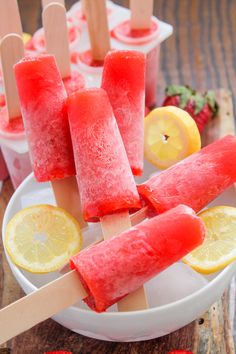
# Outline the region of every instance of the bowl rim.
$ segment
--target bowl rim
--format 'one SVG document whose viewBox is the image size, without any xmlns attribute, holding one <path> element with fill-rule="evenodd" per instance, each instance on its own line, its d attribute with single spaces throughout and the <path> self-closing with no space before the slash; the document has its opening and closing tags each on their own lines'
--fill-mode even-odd
<svg viewBox="0 0 236 354">
<path fill-rule="evenodd" d="M 216 285 L 223 278 L 228 275 L 231 275 L 232 278 L 235 272 L 236 274 L 236 261 L 235 261 L 219 272 L 214 279 L 209 280 L 203 287 L 192 293 L 180 299 L 164 305 L 158 306 L 143 310 L 120 312 L 108 312 L 98 313 L 90 310 L 85 309 L 81 309 L 73 305 L 68 308 L 79 313 L 85 314 L 89 316 L 96 316 L 108 318 L 113 318 L 113 316 L 121 318 L 124 317 L 136 317 L 141 315 L 152 314 L 165 311 L 166 309 L 171 310 L 178 306 L 182 306 L 186 303 L 192 302 L 199 297 L 198 296 L 202 295 Z M 15 200 L 26 186 L 27 186 L 29 182 L 37 183 L 32 172 L 20 185 L 15 191 L 11 197 L 4 214 L 2 225 L 2 238 L 4 249 L 5 254 L 9 265 L 19 285 L 22 283 L 26 285 L 32 292 L 38 289 L 35 285 L 30 282 L 27 277 L 25 277 L 20 268 L 15 265 L 11 260 L 5 249 L 5 239 L 4 235 L 7 222 L 7 217 L 13 205 Z"/>
</svg>

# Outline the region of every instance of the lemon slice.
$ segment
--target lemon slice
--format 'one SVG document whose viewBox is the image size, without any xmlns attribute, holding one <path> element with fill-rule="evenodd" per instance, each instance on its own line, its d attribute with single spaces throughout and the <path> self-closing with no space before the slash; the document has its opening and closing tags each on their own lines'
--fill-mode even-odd
<svg viewBox="0 0 236 354">
<path fill-rule="evenodd" d="M 28 33 L 26 33 L 24 32 L 22 37 L 23 39 L 24 44 L 25 44 L 33 37 Z"/>
<path fill-rule="evenodd" d="M 7 225 L 6 230 L 5 247 L 12 261 L 18 266 L 33 273 L 45 273 L 57 270 L 67 262 L 70 256 L 74 255 L 81 249 L 82 241 L 80 227 L 77 221 L 69 214 L 64 210 L 60 208 L 48 205 L 38 205 L 23 209 L 14 216 Z"/>
<path fill-rule="evenodd" d="M 185 111 L 177 107 L 171 106 L 167 106 L 154 109 L 151 113 L 149 113 L 145 119 L 145 127 L 144 150 L 146 159 L 160 169 L 165 169 L 176 163 L 195 152 L 199 151 L 201 147 L 201 141 L 200 134 L 194 119 Z"/>
<path fill-rule="evenodd" d="M 206 235 L 203 244 L 187 255 L 183 260 L 186 263 L 199 272 L 207 274 L 219 271 L 236 259 L 236 208 L 227 206 L 215 206 L 199 214 L 206 227 Z"/>
</svg>

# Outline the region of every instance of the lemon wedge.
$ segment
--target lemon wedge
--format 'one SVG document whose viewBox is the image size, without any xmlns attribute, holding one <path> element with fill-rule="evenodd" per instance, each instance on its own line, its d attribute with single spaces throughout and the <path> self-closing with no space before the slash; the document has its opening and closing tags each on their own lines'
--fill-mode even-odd
<svg viewBox="0 0 236 354">
<path fill-rule="evenodd" d="M 165 169 L 178 162 L 188 156 L 200 150 L 201 146 L 201 141 L 200 134 L 194 119 L 185 111 L 177 107 L 171 106 L 167 106 L 154 109 L 145 117 L 145 127 L 144 150 L 146 159 L 160 169 Z"/>
<path fill-rule="evenodd" d="M 57 270 L 61 267 L 68 261 L 69 257 L 75 254 L 81 249 L 82 241 L 80 226 L 74 218 L 64 210 L 60 208 L 48 205 L 39 205 L 25 208 L 20 211 L 11 219 L 6 228 L 5 247 L 12 261 L 18 266 L 33 273 L 45 273 Z"/>
<path fill-rule="evenodd" d="M 209 274 L 221 270 L 236 259 L 236 208 L 227 206 L 217 206 L 208 209 L 199 214 L 206 227 L 206 235 L 203 244 L 187 255 L 183 260 L 186 263 L 197 271 L 205 274 Z"/>
</svg>

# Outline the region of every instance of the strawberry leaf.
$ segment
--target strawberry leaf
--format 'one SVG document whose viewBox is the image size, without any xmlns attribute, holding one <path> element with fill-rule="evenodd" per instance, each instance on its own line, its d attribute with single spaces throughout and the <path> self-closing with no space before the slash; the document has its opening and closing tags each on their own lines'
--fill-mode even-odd
<svg viewBox="0 0 236 354">
<path fill-rule="evenodd" d="M 179 107 L 183 109 L 186 107 L 188 101 L 194 92 L 191 88 L 187 86 L 175 85 L 171 85 L 167 87 L 165 91 L 166 95 L 171 97 L 174 96 L 179 96 L 180 100 L 180 102 Z"/>
<path fill-rule="evenodd" d="M 206 100 L 212 111 L 213 115 L 213 117 L 217 115 L 219 107 L 219 106 L 215 98 L 215 92 L 210 90 L 206 92 L 205 95 L 204 94 Z"/>
<path fill-rule="evenodd" d="M 200 113 L 207 101 L 206 101 L 205 97 L 200 94 L 201 93 L 196 93 L 196 94 L 192 96 L 192 99 L 194 103 L 195 108 L 194 113 L 196 115 Z"/>
</svg>

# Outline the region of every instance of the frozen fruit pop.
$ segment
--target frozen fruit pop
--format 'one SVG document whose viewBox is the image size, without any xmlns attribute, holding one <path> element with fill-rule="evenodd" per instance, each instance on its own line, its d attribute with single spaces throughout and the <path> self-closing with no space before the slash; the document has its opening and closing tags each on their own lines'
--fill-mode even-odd
<svg viewBox="0 0 236 354">
<path fill-rule="evenodd" d="M 81 194 L 81 201 L 84 218 L 87 221 L 100 221 L 102 228 L 104 239 L 108 239 L 112 236 L 130 228 L 131 224 L 128 211 L 140 208 L 140 202 L 135 183 L 123 143 L 107 94 L 103 89 L 90 89 L 75 93 L 68 98 L 68 112 L 76 166 L 79 187 Z M 131 308 L 135 310 L 147 307 L 144 289 L 140 289 L 134 294 L 132 294 L 132 299 L 126 299 L 126 301 L 118 304 L 118 309 L 124 311 Z"/>
<path fill-rule="evenodd" d="M 59 179 L 75 175 L 75 170 L 72 147 L 66 109 L 66 103 L 67 95 L 58 70 L 56 64 L 54 56 L 50 55 L 43 55 L 36 57 L 26 57 L 15 65 L 15 74 L 26 133 L 29 145 L 31 158 L 34 172 L 36 179 L 40 182 L 50 181 L 55 179 Z"/>
<path fill-rule="evenodd" d="M 50 55 L 43 55 L 36 57 L 27 57 L 23 59 L 15 65 L 15 74 L 20 100 L 25 129 L 28 142 L 33 170 L 36 178 L 38 182 L 42 182 L 51 181 L 57 203 L 61 207 L 65 209 L 78 219 L 83 226 L 83 221 L 80 210 L 80 200 L 75 175 L 75 167 L 67 113 L 66 106 L 66 102 L 67 96 L 54 56 Z"/>
<path fill-rule="evenodd" d="M 124 147 L 116 121 L 106 92 L 102 89 L 87 89 L 72 94 L 68 99 L 68 113 L 76 167 L 78 184 L 80 190 L 83 213 L 85 220 L 90 222 L 97 221 L 103 216 L 126 210 L 134 210 L 140 208 L 140 201 Z"/>
<path fill-rule="evenodd" d="M 90 308 L 99 312 L 104 311 L 123 297 L 137 289 L 147 281 L 181 258 L 203 242 L 204 236 L 204 227 L 203 223 L 195 214 L 191 208 L 181 205 L 169 211 L 142 223 L 121 234 L 90 248 L 86 249 L 75 256 L 71 257 L 71 268 L 76 268 L 78 272 L 83 285 L 88 294 L 84 300 Z"/>
<path fill-rule="evenodd" d="M 175 165 L 159 174 L 154 176 L 144 183 L 137 187 L 141 196 L 148 204 L 150 211 L 154 211 L 160 213 L 170 209 L 180 204 L 184 204 L 189 206 L 198 212 L 232 184 L 236 182 L 236 137 L 229 135 L 209 145 Z"/>
<path fill-rule="evenodd" d="M 72 268 L 77 268 L 27 296 L 8 306 L 0 311 L 0 344 L 28 329 L 58 312 L 82 299 L 93 309 L 99 312 L 104 311 L 114 303 L 139 287 L 147 281 L 184 256 L 202 243 L 204 239 L 205 229 L 202 220 L 197 217 L 192 209 L 182 205 L 138 225 L 108 240 L 84 250 L 77 255 L 71 258 Z"/>
<path fill-rule="evenodd" d="M 143 53 L 135 51 L 117 51 L 110 51 L 105 57 L 103 74 L 102 79 L 102 86 L 106 91 L 110 100 L 126 150 L 131 168 L 134 175 L 141 175 L 143 167 L 143 149 L 144 129 L 145 89 L 145 56 Z"/>
</svg>

